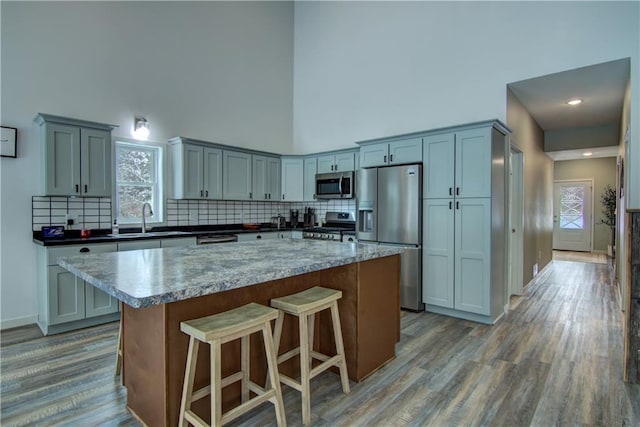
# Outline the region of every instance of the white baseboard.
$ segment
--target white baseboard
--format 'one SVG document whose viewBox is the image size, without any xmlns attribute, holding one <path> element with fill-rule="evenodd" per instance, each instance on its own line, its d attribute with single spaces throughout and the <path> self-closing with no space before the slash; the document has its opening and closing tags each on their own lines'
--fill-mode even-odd
<svg viewBox="0 0 640 427">
<path fill-rule="evenodd" d="M 26 316 L 17 318 L 9 319 L 5 319 L 0 321 L 0 330 L 3 330 L 37 323 L 38 315 L 32 315 L 30 316 Z"/>
</svg>

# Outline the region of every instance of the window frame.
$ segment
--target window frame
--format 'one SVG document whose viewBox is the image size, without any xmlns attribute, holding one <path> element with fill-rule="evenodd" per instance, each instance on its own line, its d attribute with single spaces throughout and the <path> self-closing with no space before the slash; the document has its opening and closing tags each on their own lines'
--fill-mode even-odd
<svg viewBox="0 0 640 427">
<path fill-rule="evenodd" d="M 164 214 L 165 210 L 164 201 L 164 182 L 165 176 L 164 153 L 164 145 L 148 141 L 143 142 L 135 140 L 130 140 L 126 138 L 114 138 L 114 163 L 113 181 L 114 179 L 113 206 L 113 219 L 117 219 L 119 225 L 134 225 L 141 224 L 141 216 L 134 218 L 120 218 L 119 213 L 120 209 L 119 190 L 121 184 L 118 179 L 119 158 L 118 154 L 121 149 L 125 149 L 143 151 L 148 151 L 154 154 L 155 181 L 152 185 L 152 208 L 154 213 L 153 217 L 147 218 L 147 224 L 159 225 L 164 223 Z M 128 185 L 135 186 L 136 182 Z"/>
</svg>

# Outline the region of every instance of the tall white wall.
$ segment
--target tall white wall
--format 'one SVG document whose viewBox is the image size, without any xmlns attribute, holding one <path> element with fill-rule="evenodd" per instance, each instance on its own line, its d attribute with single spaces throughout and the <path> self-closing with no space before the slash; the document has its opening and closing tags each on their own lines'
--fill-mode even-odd
<svg viewBox="0 0 640 427">
<path fill-rule="evenodd" d="M 347 147 L 356 141 L 494 118 L 506 121 L 506 85 L 512 82 L 627 57 L 631 58 L 632 99 L 631 103 L 632 119 L 630 182 L 636 189 L 629 206 L 640 208 L 640 178 L 639 67 L 639 2 L 430 2 L 295 2 L 294 137 L 294 150 L 300 153 L 311 152 L 321 145 L 329 149 Z"/>
<path fill-rule="evenodd" d="M 0 318 L 2 327 L 32 322 L 36 312 L 36 267 L 35 246 L 31 241 L 31 196 L 41 193 L 40 146 L 31 123 L 37 112 L 41 112 L 120 125 L 114 136 L 130 136 L 134 115 L 146 115 L 151 125 L 151 141 L 164 142 L 176 135 L 280 153 L 291 153 L 292 142 L 293 4 L 284 2 L 1 2 L 1 125 L 18 128 L 18 159 L 1 158 L 0 248 L 1 252 L 0 289 Z"/>
</svg>

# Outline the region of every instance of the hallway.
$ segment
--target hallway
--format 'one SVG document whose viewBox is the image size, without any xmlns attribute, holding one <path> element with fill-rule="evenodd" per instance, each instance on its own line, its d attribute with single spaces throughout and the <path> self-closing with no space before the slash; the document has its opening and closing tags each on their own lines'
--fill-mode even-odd
<svg viewBox="0 0 640 427">
<path fill-rule="evenodd" d="M 428 313 L 402 312 L 402 337 L 394 360 L 360 384 L 352 383 L 351 393 L 343 396 L 337 376 L 325 372 L 312 382 L 312 424 L 327 426 L 483 425 L 508 426 L 590 425 L 595 426 L 640 426 L 640 386 L 622 383 L 622 316 L 610 282 L 608 265 L 555 260 L 526 290 L 517 307 L 495 325 L 489 326 Z M 2 374 L 1 425 L 138 425 L 125 408 L 126 392 L 112 376 L 116 343 L 117 323 L 60 335 L 34 338 L 39 333 L 29 327 L 2 332 L 0 353 Z M 299 393 L 284 387 L 285 407 L 289 426 L 302 425 Z M 271 405 L 264 405 L 253 413 L 238 420 L 231 425 L 276 425 Z"/>
</svg>

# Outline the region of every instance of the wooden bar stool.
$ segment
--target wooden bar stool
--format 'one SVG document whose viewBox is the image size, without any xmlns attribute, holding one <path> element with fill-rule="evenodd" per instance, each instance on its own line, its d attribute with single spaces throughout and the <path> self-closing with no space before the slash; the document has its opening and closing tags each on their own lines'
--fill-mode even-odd
<svg viewBox="0 0 640 427">
<path fill-rule="evenodd" d="M 278 311 L 255 302 L 221 313 L 197 319 L 181 322 L 180 330 L 190 336 L 181 404 L 179 425 L 184 426 L 186 421 L 196 426 L 208 426 L 203 420 L 191 410 L 191 403 L 211 394 L 211 425 L 218 426 L 230 421 L 267 401 L 274 404 L 278 426 L 286 426 L 286 422 L 277 366 L 275 349 L 271 332 L 271 320 L 277 319 Z M 251 334 L 262 331 L 267 359 L 269 381 L 264 389 L 251 381 L 249 373 L 249 338 Z M 221 344 L 241 338 L 241 371 L 221 379 Z M 211 384 L 198 390 L 193 390 L 197 357 L 200 341 L 210 345 Z M 241 380 L 241 404 L 226 413 L 222 414 L 222 388 Z M 257 395 L 249 399 L 249 391 L 253 392 Z"/>
<path fill-rule="evenodd" d="M 335 366 L 339 368 L 343 392 L 349 393 L 350 389 L 342 336 L 337 301 L 343 296 L 341 291 L 319 287 L 312 288 L 295 294 L 271 300 L 271 306 L 279 309 L 274 338 L 277 355 L 279 347 L 285 313 L 298 317 L 299 323 L 300 346 L 277 357 L 278 364 L 300 354 L 301 377 L 299 382 L 281 373 L 279 381 L 301 392 L 302 400 L 302 416 L 303 424 L 308 425 L 311 417 L 310 402 L 310 380 L 328 368 Z M 326 309 L 331 309 L 332 323 L 337 354 L 331 357 L 313 350 L 313 341 L 315 314 Z M 312 368 L 312 359 L 323 361 L 317 366 Z"/>
</svg>

